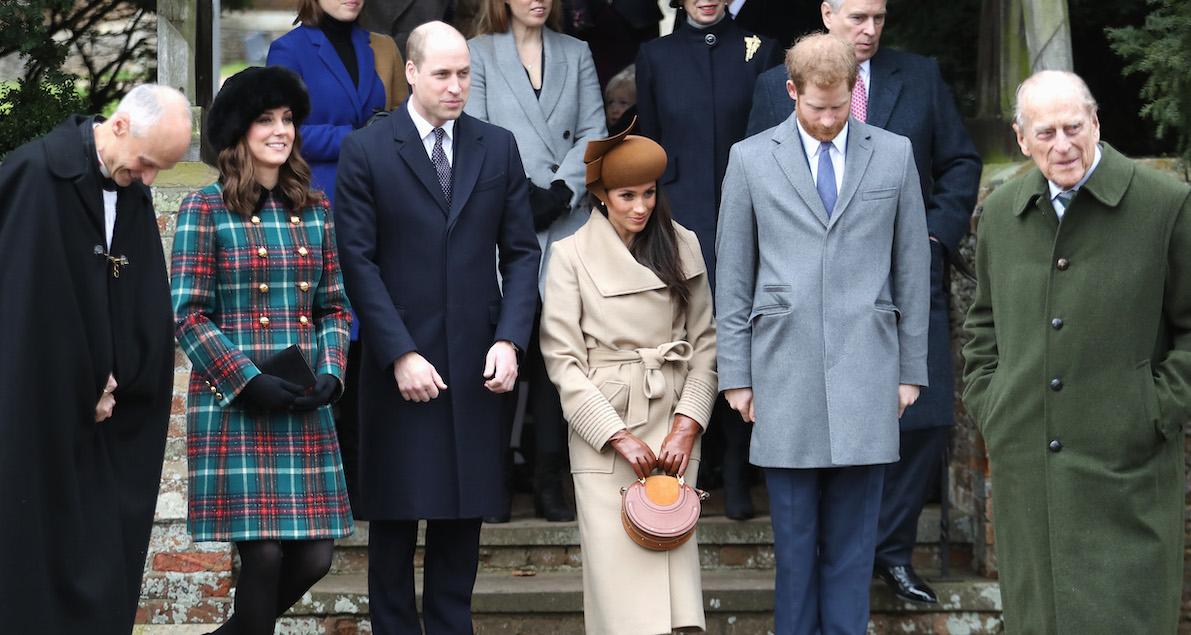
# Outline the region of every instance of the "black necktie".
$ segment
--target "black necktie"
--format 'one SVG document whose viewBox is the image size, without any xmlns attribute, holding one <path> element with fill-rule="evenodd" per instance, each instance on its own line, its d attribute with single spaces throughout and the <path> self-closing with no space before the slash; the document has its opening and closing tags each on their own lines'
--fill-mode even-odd
<svg viewBox="0 0 1191 635">
<path fill-rule="evenodd" d="M 109 192 L 113 192 L 117 191 L 118 184 L 114 180 L 110 178 L 105 178 L 101 176 L 101 186 L 104 191 Z"/>
</svg>

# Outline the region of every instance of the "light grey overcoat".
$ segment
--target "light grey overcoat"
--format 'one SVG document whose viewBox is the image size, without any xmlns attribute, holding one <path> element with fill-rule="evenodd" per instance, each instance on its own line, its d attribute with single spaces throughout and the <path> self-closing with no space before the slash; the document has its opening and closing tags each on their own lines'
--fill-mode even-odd
<svg viewBox="0 0 1191 635">
<path fill-rule="evenodd" d="M 570 212 L 557 219 L 548 229 L 537 234 L 542 256 L 538 287 L 543 286 L 550 246 L 553 242 L 572 234 L 589 220 L 590 208 L 579 203 L 586 192 L 584 154 L 588 141 L 607 136 L 606 122 L 598 80 L 589 47 L 585 42 L 544 28 L 542 32 L 545 62 L 540 98 L 536 96 L 518 56 L 512 32 L 481 35 L 469 40 L 471 56 L 471 90 L 465 108 L 468 114 L 512 131 L 528 177 L 537 186 L 548 189 L 554 180 L 563 179 L 573 193 Z"/>
<path fill-rule="evenodd" d="M 829 218 L 817 193 L 793 114 L 784 123 L 737 143 L 732 149 L 724 183 L 717 235 L 717 327 L 720 389 L 753 388 L 756 419 L 751 440 L 750 462 L 766 468 L 812 468 L 889 463 L 898 460 L 897 384 L 926 385 L 930 251 L 921 192 L 909 140 L 851 119 L 848 128 L 843 181 L 834 213 Z"/>
</svg>

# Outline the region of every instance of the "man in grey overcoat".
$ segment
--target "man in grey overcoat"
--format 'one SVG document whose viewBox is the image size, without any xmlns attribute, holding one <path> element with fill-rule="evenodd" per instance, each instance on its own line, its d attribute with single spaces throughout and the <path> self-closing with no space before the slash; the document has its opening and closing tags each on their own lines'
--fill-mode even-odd
<svg viewBox="0 0 1191 635">
<path fill-rule="evenodd" d="M 718 361 L 721 387 L 729 404 L 754 424 L 749 460 L 765 470 L 770 499 L 777 565 L 775 633 L 865 633 L 884 465 L 898 460 L 898 418 L 926 384 L 930 250 L 921 192 L 909 140 L 849 118 L 850 95 L 857 73 L 852 44 L 824 34 L 801 39 L 787 55 L 788 93 L 797 102 L 794 115 L 779 125 L 734 145 L 729 157 L 717 232 Z"/>
</svg>

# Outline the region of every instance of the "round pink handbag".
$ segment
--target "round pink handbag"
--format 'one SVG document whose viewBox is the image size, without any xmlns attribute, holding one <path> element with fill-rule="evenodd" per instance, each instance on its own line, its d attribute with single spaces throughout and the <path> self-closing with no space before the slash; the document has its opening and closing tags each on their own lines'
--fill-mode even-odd
<svg viewBox="0 0 1191 635">
<path fill-rule="evenodd" d="M 707 493 L 687 485 L 682 477 L 655 475 L 644 479 L 639 479 L 626 488 L 622 488 L 622 522 L 628 537 L 641 546 L 654 551 L 667 551 L 681 546 L 693 535 L 701 510 L 701 502 L 709 497 Z"/>
</svg>

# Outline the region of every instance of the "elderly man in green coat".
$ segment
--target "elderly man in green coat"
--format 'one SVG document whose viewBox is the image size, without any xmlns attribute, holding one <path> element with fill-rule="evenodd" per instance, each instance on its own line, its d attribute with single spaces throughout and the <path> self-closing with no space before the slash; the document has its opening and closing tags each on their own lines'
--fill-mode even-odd
<svg viewBox="0 0 1191 635">
<path fill-rule="evenodd" d="M 1014 128 L 1023 153 L 1032 158 L 1038 168 L 998 188 L 987 200 L 978 230 L 977 256 L 978 289 L 964 327 L 973 336 L 965 348 L 965 402 L 984 434 L 991 465 L 994 521 L 1007 633 L 1120 634 L 1163 634 L 1177 632 L 1183 571 L 1184 457 L 1183 425 L 1191 411 L 1191 187 L 1134 163 L 1100 140 L 1095 101 L 1083 81 L 1072 73 L 1045 71 L 1028 78 L 1018 90 Z"/>
</svg>

